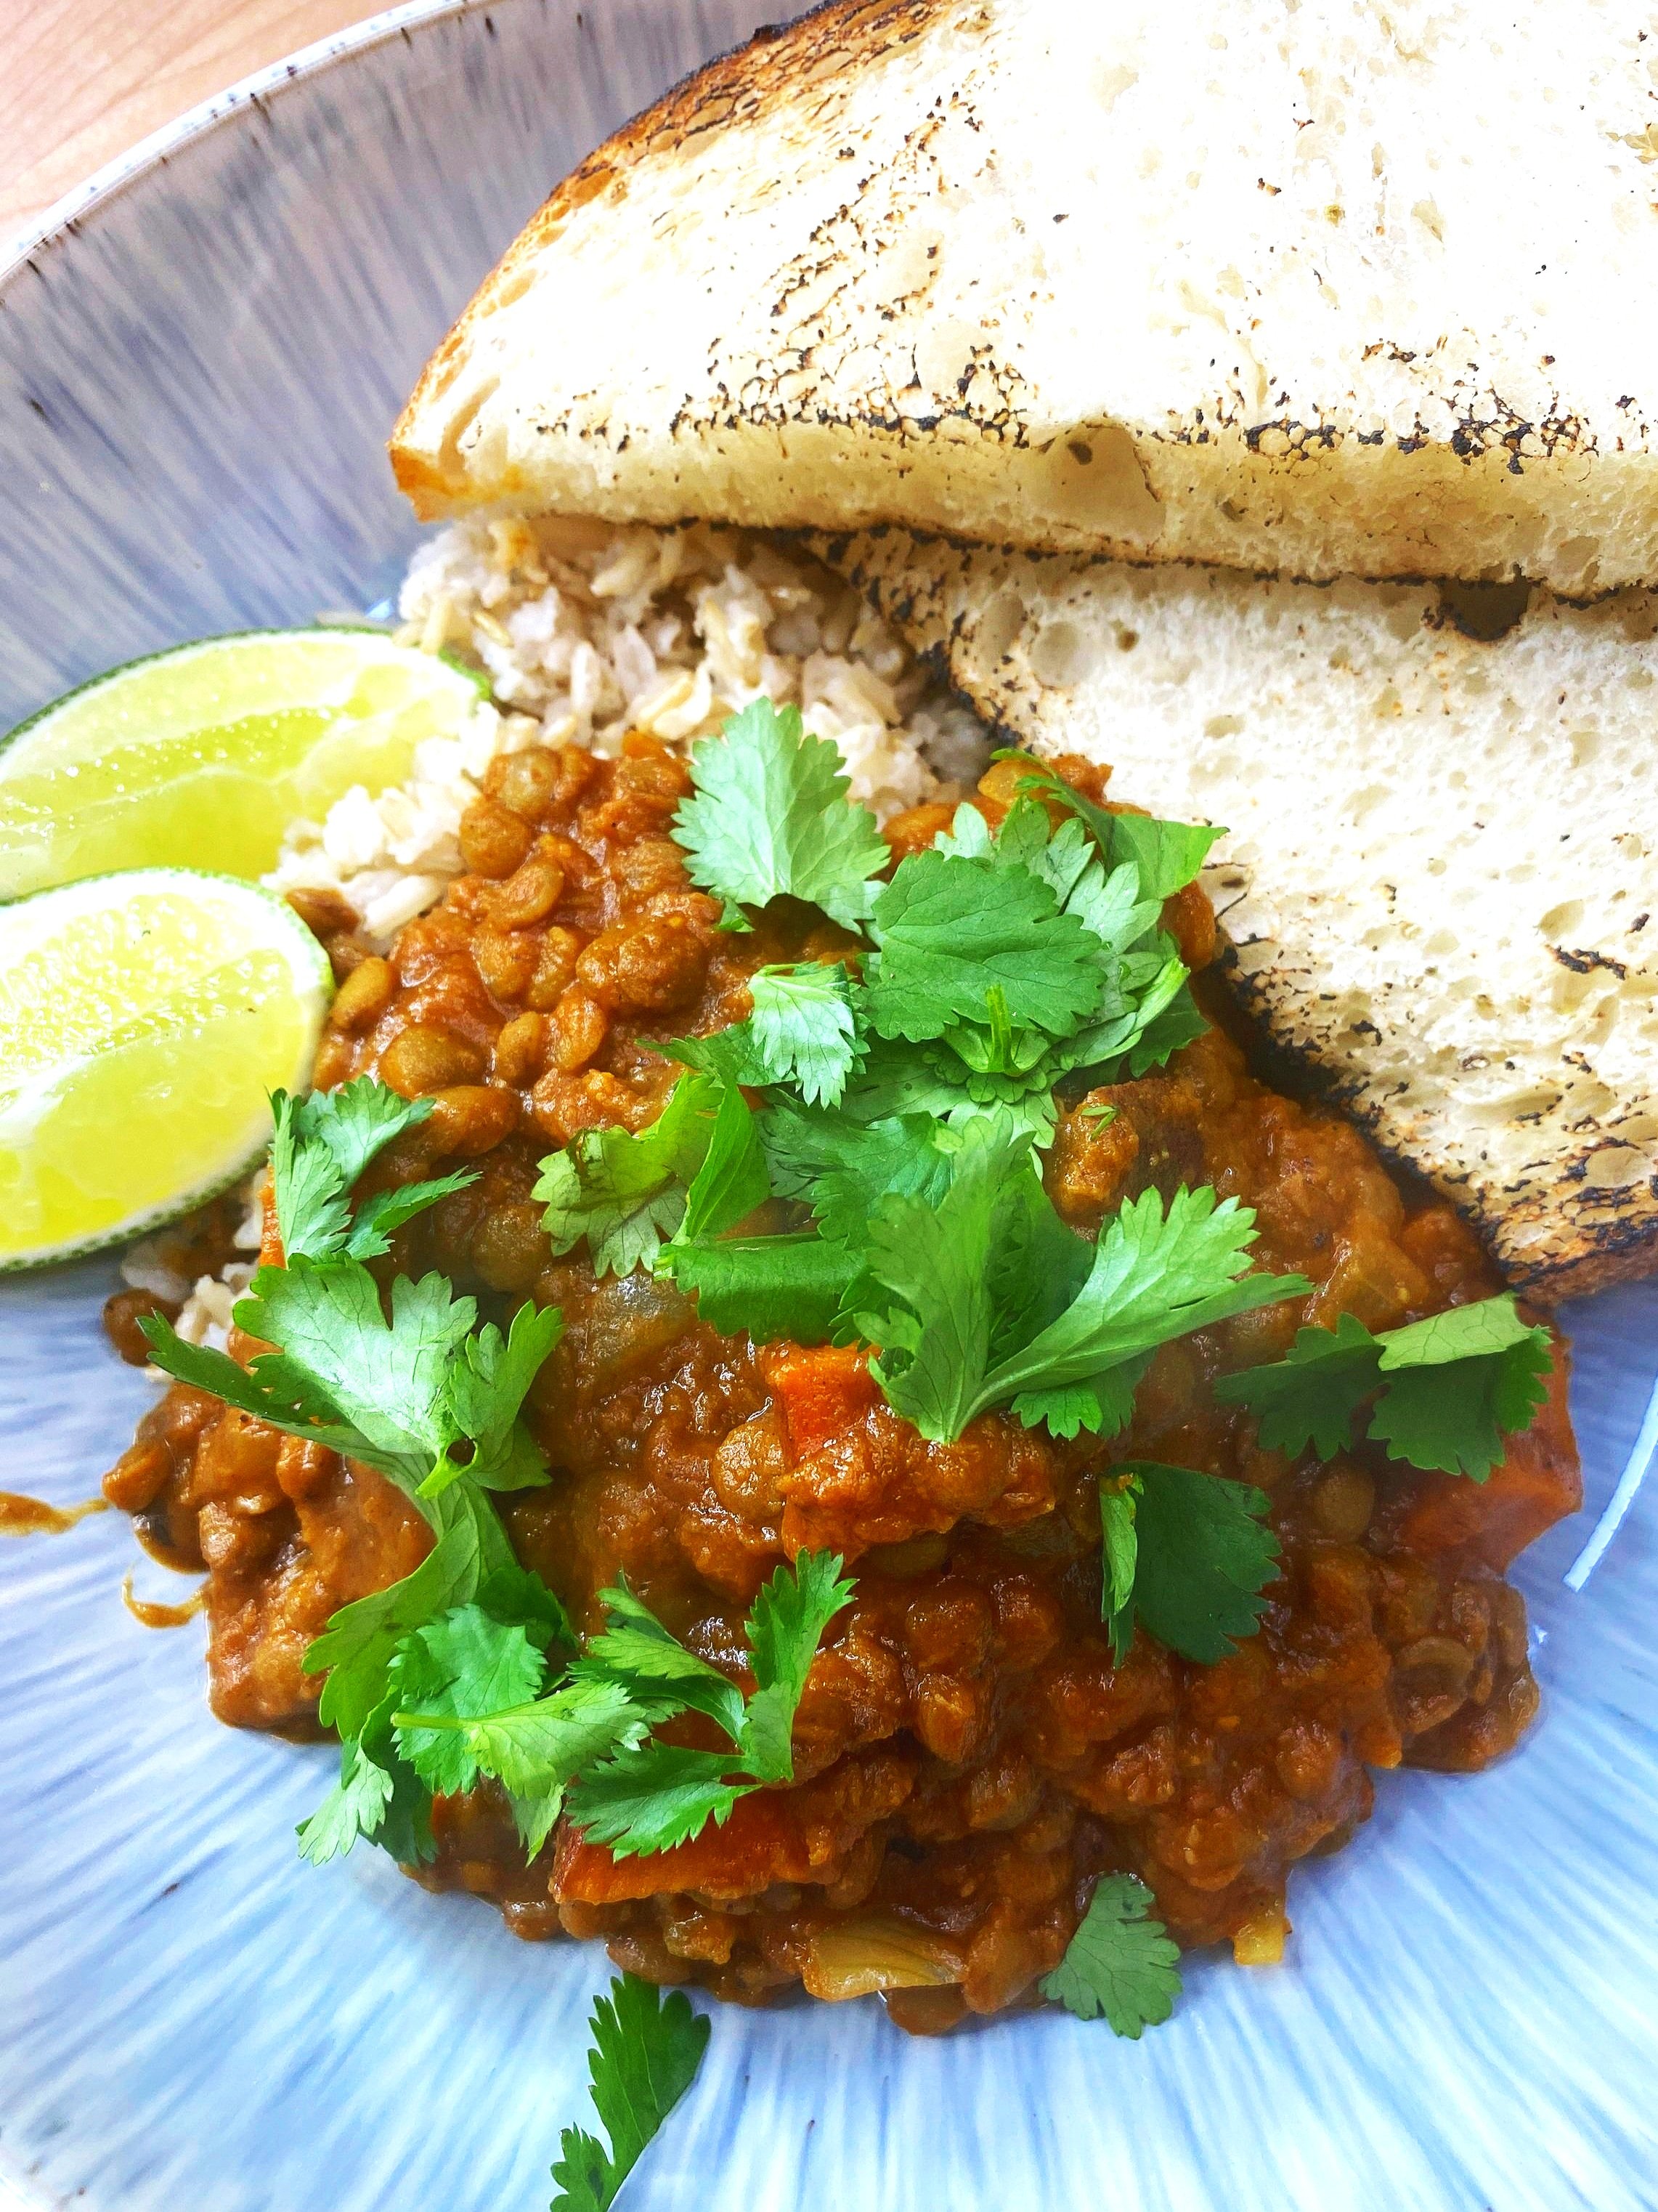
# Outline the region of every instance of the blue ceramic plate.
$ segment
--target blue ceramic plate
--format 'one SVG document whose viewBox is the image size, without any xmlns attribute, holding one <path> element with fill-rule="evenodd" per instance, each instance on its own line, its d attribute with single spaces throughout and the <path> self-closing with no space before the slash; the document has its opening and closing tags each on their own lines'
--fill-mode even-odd
<svg viewBox="0 0 1658 2212">
<path fill-rule="evenodd" d="M 1110 2205 L 1114 2212 L 1619 2212 L 1658 2204 L 1658 1481 L 1579 1595 L 1562 1580 L 1636 1444 L 1658 1360 L 1658 1285 L 1619 1292 L 1570 1311 L 1590 1511 L 1528 1553 L 1517 1577 L 1533 1607 L 1544 1717 L 1515 1758 L 1485 1778 L 1384 1777 L 1376 1816 L 1351 1848 L 1296 1880 L 1290 1962 L 1261 1972 L 1199 1960 L 1175 2021 L 1133 2045 L 1060 2014 L 1007 2018 L 934 2045 L 902 2038 L 874 2002 L 759 2015 L 721 2009 L 701 2079 L 628 2188 L 635 2212 L 854 2212 Z M 374 601 L 398 573 L 415 533 L 383 462 L 382 438 L 431 344 L 552 180 L 629 112 L 766 12 L 739 0 L 494 0 L 492 6 L 407 9 L 231 96 L 101 184 L 0 283 L 0 728 L 97 669 L 173 641 Z M 538 2212 L 561 2123 L 586 2116 L 585 2014 L 610 1970 L 597 1947 L 520 1945 L 483 1905 L 422 1894 L 372 1850 L 317 1873 L 296 1859 L 291 1829 L 322 1794 L 329 1753 L 222 1729 L 205 1710 L 198 1629 L 147 1634 L 118 1602 L 132 1539 L 115 1516 L 0 1552 L 0 2203 L 143 2212 Z M 0 1484 L 69 1503 L 91 1492 L 150 1392 L 101 1342 L 97 1312 L 114 1271 L 101 1262 L 0 1285 Z"/>
</svg>

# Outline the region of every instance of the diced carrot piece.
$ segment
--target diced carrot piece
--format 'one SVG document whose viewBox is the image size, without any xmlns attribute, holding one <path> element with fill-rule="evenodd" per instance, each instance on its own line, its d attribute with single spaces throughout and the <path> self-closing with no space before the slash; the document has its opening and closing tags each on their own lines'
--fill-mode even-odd
<svg viewBox="0 0 1658 2212">
<path fill-rule="evenodd" d="M 879 1400 L 879 1390 L 869 1373 L 865 1352 L 857 1346 L 805 1348 L 785 1346 L 764 1358 L 765 1376 L 783 1413 L 793 1455 L 800 1458 L 820 1449 L 858 1422 Z"/>
<path fill-rule="evenodd" d="M 551 1887 L 556 1900 L 601 1904 L 640 1899 L 660 1893 L 694 1890 L 734 1897 L 756 1893 L 774 1883 L 822 1881 L 825 1869 L 813 1865 L 811 1851 L 780 1792 L 757 1791 L 738 1801 L 723 1828 L 711 1823 L 694 1840 L 659 1853 L 615 1859 L 607 1847 L 586 1842 L 577 1831 L 565 1830 L 557 1844 Z"/>
<path fill-rule="evenodd" d="M 1582 1503 L 1581 1468 L 1567 1407 L 1568 1357 L 1558 1338 L 1547 1399 L 1530 1429 L 1509 1439 L 1506 1458 L 1483 1486 L 1460 1476 L 1424 1475 L 1400 1531 L 1405 1546 L 1423 1556 L 1465 1549 L 1500 1571 L 1528 1544 Z"/>
</svg>

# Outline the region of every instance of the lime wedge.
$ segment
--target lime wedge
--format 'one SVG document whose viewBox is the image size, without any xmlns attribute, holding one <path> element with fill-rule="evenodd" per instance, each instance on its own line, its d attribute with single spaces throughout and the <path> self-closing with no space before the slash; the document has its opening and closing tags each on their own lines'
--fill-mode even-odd
<svg viewBox="0 0 1658 2212">
<path fill-rule="evenodd" d="M 271 1133 L 267 1091 L 306 1084 L 332 987 L 328 961 L 314 938 L 282 900 L 234 878 L 182 870 L 144 869 L 85 880 L 0 908 L 0 1272 L 64 1258 L 144 1231 L 222 1189 L 253 1165 Z"/>
<path fill-rule="evenodd" d="M 297 817 L 316 820 L 355 783 L 374 793 L 407 777 L 415 748 L 427 738 L 454 735 L 488 692 L 483 679 L 451 661 L 398 643 L 375 629 L 337 629 L 242 633 L 181 647 L 128 665 L 93 680 L 18 726 L 0 748 L 0 898 L 10 898 L 109 870 L 139 866 L 186 866 L 207 857 L 225 872 L 255 878 L 273 866 L 286 826 Z"/>
</svg>

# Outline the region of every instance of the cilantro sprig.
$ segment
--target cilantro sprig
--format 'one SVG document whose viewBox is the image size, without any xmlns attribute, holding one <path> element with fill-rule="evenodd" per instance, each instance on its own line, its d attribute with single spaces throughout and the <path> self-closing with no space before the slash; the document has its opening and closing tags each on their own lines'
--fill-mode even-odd
<svg viewBox="0 0 1658 2212">
<path fill-rule="evenodd" d="M 684 1243 L 664 1248 L 659 1265 L 698 1296 L 717 1327 L 805 1342 L 858 1334 L 877 1349 L 871 1370 L 890 1405 L 932 1440 L 950 1442 L 979 1414 L 1005 1406 L 1029 1427 L 1045 1423 L 1055 1434 L 1115 1433 L 1127 1420 L 1134 1387 L 1159 1344 L 1260 1306 L 1306 1295 L 1313 1286 L 1301 1277 L 1248 1273 L 1254 1217 L 1208 1188 L 1177 1192 L 1166 1208 L 1155 1189 L 1125 1206 L 1094 1243 L 1065 1227 L 1043 1189 L 1032 1157 L 1033 1133 L 996 1112 L 954 1128 L 914 1121 L 834 1129 L 811 1116 L 766 1115 L 774 1184 L 803 1194 L 819 1215 L 818 1233 Z M 838 1158 L 823 1149 L 841 1137 Z"/>
<path fill-rule="evenodd" d="M 319 1716 L 342 1737 L 341 1781 L 300 1832 L 302 1853 L 322 1863 L 369 1836 L 412 1862 L 430 1856 L 431 1761 L 410 1753 L 393 1717 L 417 1663 L 422 1684 L 450 1714 L 479 1698 L 498 1703 L 501 1680 L 538 1679 L 550 1650 L 574 1643 L 553 1594 L 518 1567 L 488 1493 L 546 1483 L 545 1458 L 519 1419 L 525 1396 L 562 1329 L 558 1310 L 521 1306 L 504 1333 L 440 1276 L 396 1277 L 386 1293 L 366 1262 L 388 1252 L 391 1231 L 473 1178 L 467 1173 L 424 1180 L 355 1200 L 355 1185 L 389 1144 L 430 1115 L 430 1100 L 405 1101 L 382 1084 L 363 1078 L 336 1091 L 298 1100 L 275 1095 L 270 1191 L 283 1263 L 261 1265 L 233 1312 L 238 1327 L 265 1346 L 245 1367 L 222 1351 L 187 1343 L 159 1316 L 142 1323 L 157 1366 L 278 1429 L 379 1469 L 410 1497 L 433 1527 L 433 1550 L 408 1577 L 338 1609 L 305 1654 L 304 1670 L 325 1674 Z"/>
<path fill-rule="evenodd" d="M 996 831 L 977 807 L 958 807 L 950 828 L 879 881 L 872 825 L 847 802 L 844 782 L 792 717 L 756 701 L 693 756 L 696 793 L 675 821 L 696 879 L 737 906 L 780 895 L 816 900 L 864 940 L 841 959 L 758 970 L 749 1017 L 725 1030 L 663 1048 L 688 1067 L 658 1123 L 638 1135 L 592 1132 L 545 1163 L 539 1188 L 556 1249 L 586 1238 L 598 1272 L 644 1263 L 672 1276 L 720 1329 L 807 1342 L 861 1333 L 877 1351 L 872 1370 L 892 1407 L 939 1442 L 997 1406 L 1066 1437 L 1120 1429 L 1150 1353 L 1170 1337 L 1311 1288 L 1298 1278 L 1246 1277 L 1253 1217 L 1206 1191 L 1135 1200 L 1092 1246 L 1065 1229 L 1042 1193 L 1031 1149 L 1053 1137 L 1056 1086 L 1142 1072 L 1201 1029 L 1176 949 L 1160 927 L 1163 900 L 1194 874 L 1218 832 L 1116 815 L 1090 805 L 1036 763 Z M 780 1233 L 731 1237 L 730 1229 L 772 1195 L 799 1209 Z"/>
<path fill-rule="evenodd" d="M 1116 2035 L 1138 2040 L 1145 2027 L 1166 2021 L 1181 1990 L 1178 1948 L 1167 1936 L 1163 1924 L 1149 1916 L 1153 1899 L 1146 1886 L 1130 1875 L 1102 1875 L 1060 1965 L 1040 1980 L 1041 1993 L 1087 2021 L 1103 2017 Z"/>
<path fill-rule="evenodd" d="M 690 770 L 695 794 L 680 804 L 672 834 L 686 853 L 692 880 L 724 900 L 726 927 L 747 929 L 743 906 L 761 907 L 785 894 L 817 905 L 848 927 L 865 918 L 889 854 L 872 814 L 850 799 L 839 750 L 833 741 L 805 733 L 799 709 L 757 698 L 693 750 Z"/>
<path fill-rule="evenodd" d="M 609 2143 L 572 2126 L 562 2132 L 560 2156 L 551 2171 L 557 2191 L 550 2212 L 609 2212 L 619 2189 L 661 2125 L 695 2078 L 709 2039 L 709 2024 L 681 1992 L 665 1994 L 629 1972 L 612 1980 L 609 1994 L 597 1997 L 590 2025 L 593 2042 L 588 2059 L 593 2104 Z"/>
<path fill-rule="evenodd" d="M 1166 1209 L 1155 1188 L 1124 1206 L 1092 1246 L 1064 1227 L 1042 1190 L 1029 1157 L 1030 1139 L 992 1119 L 964 1130 L 947 1194 L 933 1206 L 917 1197 L 888 1194 L 875 1211 L 865 1260 L 876 1293 L 857 1316 L 862 1332 L 881 1352 L 872 1369 L 890 1403 L 928 1437 L 949 1442 L 981 1413 L 1005 1404 L 1027 1427 L 1042 1424 L 1067 1437 L 1084 1429 L 1109 1435 L 1123 1426 L 1148 1355 L 1164 1341 L 1266 1304 L 1304 1295 L 1312 1286 L 1297 1276 L 1246 1275 L 1254 1217 L 1209 1189 L 1177 1191 Z"/>
<path fill-rule="evenodd" d="M 1222 1378 L 1215 1386 L 1217 1397 L 1256 1413 L 1263 1447 L 1297 1453 L 1311 1445 L 1321 1459 L 1351 1448 L 1356 1419 L 1367 1401 L 1373 1401 L 1364 1434 L 1385 1446 L 1390 1457 L 1418 1468 L 1485 1480 L 1504 1455 L 1503 1436 L 1527 1429 L 1546 1398 L 1551 1356 L 1548 1331 L 1521 1320 L 1513 1294 L 1505 1293 L 1440 1312 L 1403 1328 L 1375 1334 L 1351 1315 L 1342 1315 L 1335 1328 L 1303 1328 L 1284 1359 Z"/>
<path fill-rule="evenodd" d="M 557 1309 L 520 1308 L 505 1334 L 493 1322 L 479 1328 L 477 1304 L 436 1273 L 393 1280 L 389 1312 L 365 1260 L 386 1252 L 389 1231 L 473 1178 L 465 1174 L 415 1182 L 351 1206 L 352 1185 L 393 1139 L 431 1113 L 430 1100 L 405 1101 L 380 1084 L 362 1078 L 340 1091 L 295 1103 L 279 1091 L 273 1098 L 272 1201 L 283 1244 L 283 1265 L 261 1265 L 233 1312 L 238 1328 L 271 1347 L 245 1367 L 214 1347 L 185 1343 L 161 1316 L 140 1322 L 157 1367 L 278 1428 L 373 1466 L 423 1501 L 448 1487 L 465 1467 L 471 1482 L 501 1491 L 545 1482 L 545 1460 L 517 1419 L 527 1389 L 562 1331 Z"/>
<path fill-rule="evenodd" d="M 581 1684 L 617 1687 L 661 1720 L 685 1711 L 701 1714 L 729 1739 L 730 1750 L 687 1748 L 653 1740 L 623 1747 L 612 1757 L 585 1770 L 568 1796 L 569 1817 L 590 1840 L 608 1844 L 615 1857 L 664 1850 L 695 1838 L 711 1820 L 722 1826 L 739 1799 L 762 1785 L 793 1779 L 793 1723 L 822 1634 L 853 1595 L 836 1554 L 801 1553 L 791 1569 L 780 1567 L 757 1594 L 744 1627 L 756 1690 L 746 1696 L 730 1678 L 690 1651 L 623 1584 L 600 1594 L 610 1622 L 570 1671 Z"/>
<path fill-rule="evenodd" d="M 665 1242 L 713 1234 L 732 1225 L 771 1195 L 757 1138 L 735 1083 L 715 1074 L 688 1074 L 677 1081 L 657 1119 L 637 1134 L 618 1127 L 586 1131 L 572 1146 L 544 1158 L 533 1195 L 546 1202 L 543 1220 L 556 1255 L 586 1240 L 595 1275 L 622 1274 L 656 1264 Z"/>
<path fill-rule="evenodd" d="M 1163 899 L 1193 878 L 1218 831 L 1116 814 L 1092 805 L 1036 762 L 1027 762 L 1029 786 L 993 833 L 981 810 L 964 804 L 931 848 L 891 865 L 869 814 L 848 802 L 832 744 L 803 736 L 795 711 L 756 701 L 692 755 L 696 795 L 683 804 L 673 826 L 695 880 L 726 900 L 727 921 L 783 893 L 816 903 L 863 940 L 840 962 L 761 969 L 754 979 L 752 1015 L 714 1037 L 680 1039 L 665 1048 L 700 1071 L 864 1121 L 916 1111 L 959 1121 L 996 1103 L 1019 1109 L 1044 1143 L 1053 1134 L 1054 1086 L 1143 1073 L 1202 1030 L 1176 948 L 1160 927 Z M 1049 805 L 1056 800 L 1072 811 L 1056 828 Z"/>
</svg>

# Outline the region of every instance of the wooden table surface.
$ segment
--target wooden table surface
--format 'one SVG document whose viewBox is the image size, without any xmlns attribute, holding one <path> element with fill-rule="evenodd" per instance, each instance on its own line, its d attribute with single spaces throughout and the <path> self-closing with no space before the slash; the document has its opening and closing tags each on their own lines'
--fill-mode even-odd
<svg viewBox="0 0 1658 2212">
<path fill-rule="evenodd" d="M 0 0 L 0 246 L 29 230 L 46 208 L 107 161 L 193 106 L 252 71 L 372 12 L 372 0 Z"/>
</svg>

